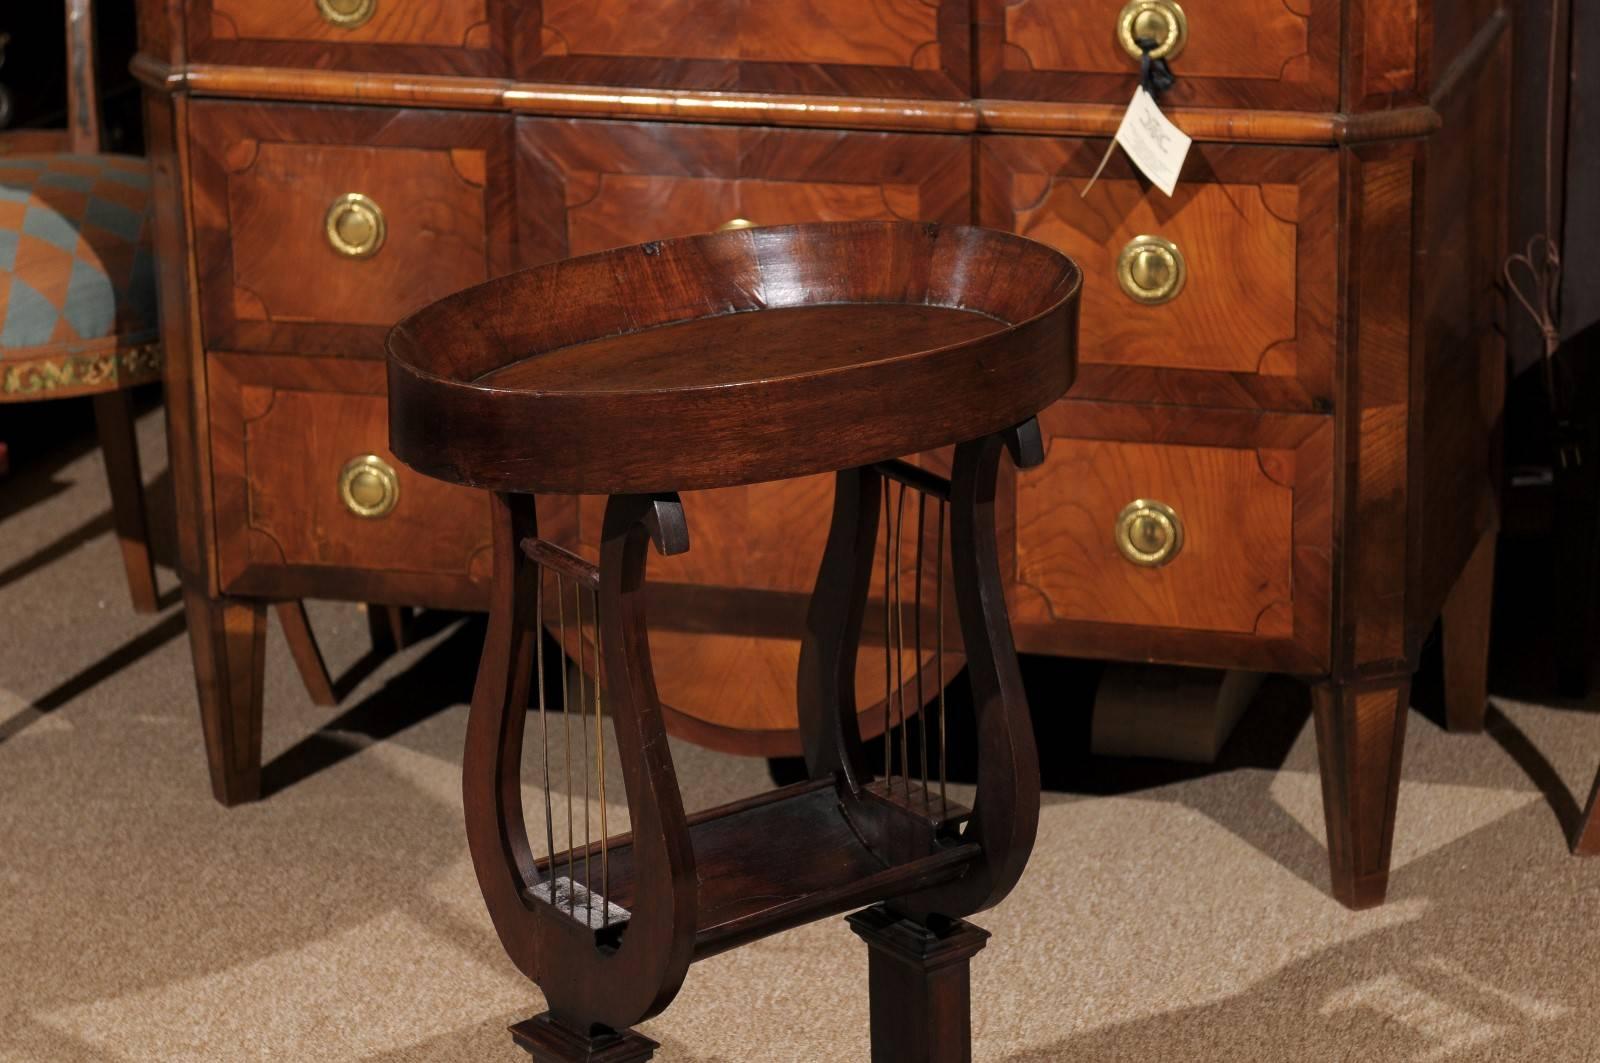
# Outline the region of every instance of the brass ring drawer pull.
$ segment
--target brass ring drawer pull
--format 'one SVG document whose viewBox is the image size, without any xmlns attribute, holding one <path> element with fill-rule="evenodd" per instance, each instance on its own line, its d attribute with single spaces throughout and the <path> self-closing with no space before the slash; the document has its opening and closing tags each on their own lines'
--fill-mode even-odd
<svg viewBox="0 0 1600 1063">
<path fill-rule="evenodd" d="M 1116 545 L 1125 558 L 1137 566 L 1154 568 L 1164 566 L 1176 558 L 1182 549 L 1184 541 L 1183 524 L 1173 509 L 1160 501 L 1145 499 L 1137 499 L 1125 506 L 1118 517 L 1115 529 Z"/>
<path fill-rule="evenodd" d="M 716 227 L 715 232 L 725 232 L 745 230 L 759 227 L 758 223 L 744 218 L 733 218 Z"/>
<path fill-rule="evenodd" d="M 376 11 L 378 0 L 315 0 L 316 7 L 321 17 L 327 22 L 340 28 L 351 29 L 361 26 L 372 18 Z"/>
<path fill-rule="evenodd" d="M 359 193 L 348 193 L 335 200 L 325 215 L 325 235 L 331 247 L 342 256 L 353 258 L 369 258 L 381 250 L 386 238 L 386 220 L 382 209 L 370 198 Z"/>
<path fill-rule="evenodd" d="M 1186 281 L 1186 261 L 1177 245 L 1159 236 L 1139 235 L 1126 245 L 1119 256 L 1117 267 L 1119 283 L 1124 293 L 1137 302 L 1148 305 L 1156 305 L 1168 302 L 1180 295 Z"/>
<path fill-rule="evenodd" d="M 1118 22 L 1117 36 L 1124 50 L 1134 59 L 1142 58 L 1143 53 L 1137 41 L 1142 38 L 1158 42 L 1150 54 L 1155 59 L 1173 59 L 1184 49 L 1187 37 L 1187 20 L 1183 10 L 1176 0 L 1129 0 L 1122 9 Z"/>
<path fill-rule="evenodd" d="M 395 470 L 378 455 L 367 454 L 351 459 L 341 470 L 338 483 L 339 496 L 344 505 L 356 516 L 371 519 L 381 518 L 393 511 L 399 500 L 399 482 Z"/>
</svg>

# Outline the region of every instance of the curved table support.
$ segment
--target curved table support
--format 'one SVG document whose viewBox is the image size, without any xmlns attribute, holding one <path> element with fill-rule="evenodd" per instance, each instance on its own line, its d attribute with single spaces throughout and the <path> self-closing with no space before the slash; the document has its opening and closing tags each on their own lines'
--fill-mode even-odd
<svg viewBox="0 0 1600 1063">
<path fill-rule="evenodd" d="M 843 776 L 854 791 L 871 777 L 860 733 L 855 685 L 857 655 L 873 568 L 883 478 L 866 468 L 853 468 L 836 473 L 834 510 L 826 547 L 809 607 L 798 669 L 798 712 L 808 774 L 813 779 Z"/>
<path fill-rule="evenodd" d="M 995 505 L 999 458 L 1005 448 L 1019 468 L 1029 468 L 1043 462 L 1043 449 L 1037 422 L 1031 419 L 1014 428 L 957 446 L 951 481 L 951 558 L 955 593 L 977 720 L 978 782 L 971 816 L 960 840 L 981 846 L 982 857 L 959 881 L 891 903 L 894 909 L 910 916 L 964 917 L 995 905 L 1016 885 L 1030 856 L 1037 829 L 1041 783 L 1038 756 L 1005 601 L 996 534 Z"/>
<path fill-rule="evenodd" d="M 632 824 L 632 907 L 625 924 L 601 933 L 592 920 L 571 915 L 550 902 L 561 861 L 535 859 L 524 822 L 521 773 L 522 751 L 540 629 L 537 620 L 541 572 L 524 545 L 538 538 L 533 497 L 495 494 L 492 509 L 495 556 L 494 598 L 468 726 L 463 766 L 463 795 L 468 837 L 477 878 L 501 943 L 522 974 L 541 985 L 551 1012 L 514 1027 L 519 1042 L 540 1058 L 559 1059 L 559 1045 L 585 1045 L 585 1052 L 626 1042 L 636 1052 L 646 1041 L 626 1033 L 626 1028 L 661 1011 L 677 993 L 691 960 L 695 925 L 696 882 L 694 858 L 650 666 L 643 594 L 649 544 L 670 555 L 688 550 L 687 526 L 677 496 L 621 496 L 611 499 L 606 512 L 598 592 L 599 634 L 603 646 L 606 701 L 613 718 Z M 546 969 L 552 956 L 560 956 L 560 970 Z"/>
</svg>

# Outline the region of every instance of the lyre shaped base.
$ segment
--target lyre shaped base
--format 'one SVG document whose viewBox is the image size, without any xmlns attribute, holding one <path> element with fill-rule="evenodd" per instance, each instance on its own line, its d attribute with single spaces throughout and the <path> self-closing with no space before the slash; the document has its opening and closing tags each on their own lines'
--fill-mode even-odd
<svg viewBox="0 0 1600 1063">
<path fill-rule="evenodd" d="M 516 1043 L 531 1055 L 534 1063 L 642 1063 L 651 1059 L 659 1044 L 633 1031 L 608 1032 L 596 1037 L 586 1037 L 572 1031 L 544 1014 L 513 1025 L 510 1030 Z"/>
</svg>

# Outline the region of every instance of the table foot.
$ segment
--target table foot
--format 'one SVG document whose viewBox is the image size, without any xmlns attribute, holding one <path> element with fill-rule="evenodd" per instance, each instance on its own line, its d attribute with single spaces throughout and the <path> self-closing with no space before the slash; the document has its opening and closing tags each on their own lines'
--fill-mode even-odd
<svg viewBox="0 0 1600 1063">
<path fill-rule="evenodd" d="M 547 1013 L 511 1026 L 510 1031 L 516 1043 L 531 1055 L 534 1063 L 642 1063 L 651 1059 L 659 1044 L 633 1031 L 609 1032 L 593 1037 L 585 1036 L 562 1026 Z"/>
<path fill-rule="evenodd" d="M 847 916 L 847 923 L 869 945 L 870 1022 L 873 1063 L 971 1063 L 970 958 L 985 946 L 990 933 L 962 920 L 930 920 L 931 925 L 899 917 L 881 905 Z"/>
</svg>

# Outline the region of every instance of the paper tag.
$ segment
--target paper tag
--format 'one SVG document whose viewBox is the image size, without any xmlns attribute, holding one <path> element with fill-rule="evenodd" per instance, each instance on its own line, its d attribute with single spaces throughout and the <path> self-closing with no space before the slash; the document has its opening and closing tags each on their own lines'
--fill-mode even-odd
<svg viewBox="0 0 1600 1063">
<path fill-rule="evenodd" d="M 1137 89 L 1115 137 L 1138 168 L 1170 198 L 1173 194 L 1192 140 L 1167 119 L 1149 93 L 1142 86 Z"/>
</svg>

